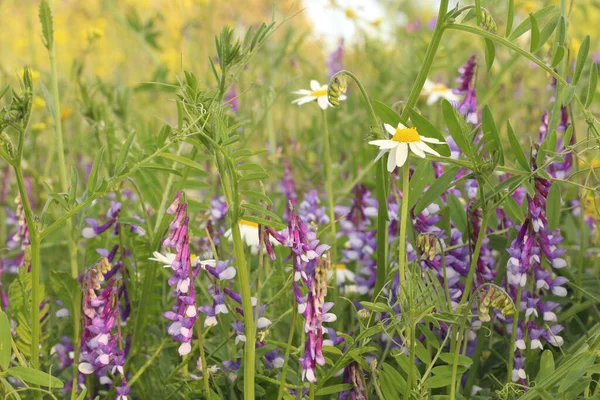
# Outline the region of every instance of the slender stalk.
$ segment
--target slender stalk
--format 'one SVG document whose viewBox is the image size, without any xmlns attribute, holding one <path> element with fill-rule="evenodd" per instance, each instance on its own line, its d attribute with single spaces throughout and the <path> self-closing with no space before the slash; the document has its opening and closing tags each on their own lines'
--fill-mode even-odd
<svg viewBox="0 0 600 400">
<path fill-rule="evenodd" d="M 408 223 L 408 198 L 410 181 L 409 180 L 410 171 L 408 162 L 406 162 L 402 168 L 402 188 L 403 194 L 401 211 L 400 224 L 399 249 L 399 275 L 401 292 L 404 292 L 405 271 L 407 262 L 406 247 L 406 227 Z"/>
<path fill-rule="evenodd" d="M 246 264 L 244 246 L 241 235 L 238 221 L 234 221 L 232 225 L 232 235 L 233 241 L 242 300 L 242 306 L 244 313 L 244 320 L 245 332 L 247 339 L 244 349 L 244 358 L 243 362 L 244 368 L 244 399 L 251 400 L 255 398 L 254 386 L 255 366 L 255 327 L 250 288 L 249 268 Z"/>
<path fill-rule="evenodd" d="M 32 301 L 31 308 L 32 323 L 31 342 L 31 358 L 32 364 L 35 369 L 39 368 L 40 322 L 39 308 L 40 304 L 40 271 L 41 267 L 40 260 L 40 243 L 41 239 L 35 222 L 30 202 L 27 193 L 22 169 L 19 161 L 14 167 L 19 192 L 24 211 L 26 221 L 29 231 L 31 258 L 31 268 L 32 280 L 31 297 Z"/>
<path fill-rule="evenodd" d="M 140 377 L 151 364 L 158 355 L 164 346 L 167 342 L 167 339 L 164 339 L 158 347 L 153 354 L 146 362 L 128 382 L 128 383 L 131 387 Z"/>
<path fill-rule="evenodd" d="M 331 264 L 335 269 L 335 264 L 337 260 L 336 231 L 335 215 L 334 206 L 335 206 L 333 189 L 332 166 L 332 161 L 330 147 L 330 139 L 326 113 L 323 109 L 322 114 L 323 118 L 324 138 L 325 167 L 326 171 L 326 178 L 327 192 L 329 207 L 329 214 L 331 229 L 332 239 L 331 243 L 332 245 L 330 254 L 331 258 L 330 259 Z M 334 272 L 333 277 L 333 286 L 335 290 L 337 294 L 337 288 L 336 275 Z"/>
<path fill-rule="evenodd" d="M 204 349 L 204 338 L 200 321 L 200 318 L 197 318 L 195 323 L 198 337 L 198 345 L 200 353 L 201 362 L 202 368 L 202 375 L 205 395 L 208 397 L 210 396 L 210 390 L 208 370 L 207 366 L 206 355 Z"/>
<path fill-rule="evenodd" d="M 436 25 L 432 37 L 431 41 L 428 46 L 424 59 L 419 70 L 419 72 L 412 87 L 405 107 L 402 113 L 402 117 L 406 119 L 409 112 L 416 103 L 429 73 L 432 64 L 438 49 L 445 27 L 444 19 L 448 9 L 449 0 L 440 0 Z"/>
<path fill-rule="evenodd" d="M 293 303 L 291 327 L 288 338 L 287 345 L 284 358 L 284 363 L 280 380 L 281 383 L 278 391 L 277 400 L 279 400 L 282 398 L 285 387 L 287 371 L 289 362 L 289 358 L 293 340 L 295 331 L 297 314 L 298 314 L 297 308 L 298 308 L 294 297 Z"/>
</svg>

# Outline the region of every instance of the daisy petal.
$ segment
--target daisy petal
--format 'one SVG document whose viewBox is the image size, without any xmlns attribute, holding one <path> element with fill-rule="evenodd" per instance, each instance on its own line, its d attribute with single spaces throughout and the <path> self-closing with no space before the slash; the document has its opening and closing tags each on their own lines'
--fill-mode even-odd
<svg viewBox="0 0 600 400">
<path fill-rule="evenodd" d="M 418 145 L 416 142 L 409 142 L 410 150 L 418 156 L 422 158 L 425 158 L 425 155 L 423 151 Z"/>
<path fill-rule="evenodd" d="M 432 138 L 421 136 L 421 141 L 436 144 L 446 144 L 446 142 L 441 141 L 435 138 Z"/>
<path fill-rule="evenodd" d="M 376 162 L 387 152 L 389 151 L 386 150 L 381 150 L 378 154 L 374 162 Z"/>
<path fill-rule="evenodd" d="M 312 91 L 317 91 L 319 90 L 321 86 L 318 81 L 315 80 L 311 80 L 310 83 L 310 87 Z"/>
<path fill-rule="evenodd" d="M 430 146 L 423 142 L 419 142 L 417 146 L 423 151 L 434 155 L 440 157 L 440 155 L 437 151 L 433 150 Z"/>
<path fill-rule="evenodd" d="M 400 144 L 396 150 L 396 164 L 398 167 L 402 167 L 406 161 L 406 160 L 408 156 L 408 145 L 405 143 L 400 143 Z"/>
<path fill-rule="evenodd" d="M 396 165 L 396 154 L 398 147 L 391 149 L 388 156 L 387 167 L 388 172 L 391 172 L 395 169 Z"/>
<path fill-rule="evenodd" d="M 318 97 L 317 100 L 318 104 L 321 109 L 325 110 L 328 108 L 329 104 L 327 96 L 320 96 L 322 97 Z"/>
<path fill-rule="evenodd" d="M 394 141 L 390 140 L 373 140 L 375 141 L 370 141 L 369 144 L 379 146 L 381 150 L 382 149 L 390 149 L 395 147 L 398 146 L 399 142 Z"/>
<path fill-rule="evenodd" d="M 386 123 L 384 125 L 385 130 L 391 135 L 394 135 L 396 131 L 396 129 L 392 126 Z"/>
<path fill-rule="evenodd" d="M 406 129 L 406 128 L 405 124 L 404 126 L 400 121 L 397 126 L 398 129 Z"/>
</svg>

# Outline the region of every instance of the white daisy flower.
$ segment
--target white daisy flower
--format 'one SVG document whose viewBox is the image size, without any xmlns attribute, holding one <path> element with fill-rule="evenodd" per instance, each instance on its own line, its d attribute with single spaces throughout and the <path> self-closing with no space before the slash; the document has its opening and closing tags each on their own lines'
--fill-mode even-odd
<svg viewBox="0 0 600 400">
<path fill-rule="evenodd" d="M 448 88 L 448 87 L 441 83 L 430 81 L 432 80 L 427 79 L 424 85 L 422 90 L 421 95 L 427 97 L 426 104 L 428 105 L 432 105 L 441 99 L 445 99 L 452 103 L 456 103 L 460 100 L 460 96 L 453 93 L 452 89 Z"/>
<path fill-rule="evenodd" d="M 328 98 L 328 85 L 320 85 L 318 81 L 314 80 L 311 80 L 310 85 L 310 90 L 304 89 L 298 90 L 292 93 L 304 96 L 294 100 L 291 102 L 294 104 L 302 105 L 316 100 L 318 105 L 321 109 L 326 110 L 330 105 Z M 341 100 L 345 100 L 346 96 L 342 94 L 339 98 Z"/>
<path fill-rule="evenodd" d="M 258 254 L 258 248 L 260 243 L 259 232 L 259 225 L 253 222 L 241 219 L 239 223 L 240 232 L 242 241 L 247 245 L 251 247 L 251 251 L 254 255 Z M 225 232 L 225 236 L 229 241 L 233 241 L 231 229 L 230 229 Z M 270 241 L 273 246 L 279 245 L 278 241 L 271 237 Z"/>
<path fill-rule="evenodd" d="M 347 269 L 345 264 L 337 264 L 335 266 L 336 282 L 339 284 L 343 284 L 347 281 L 354 282 L 355 274 L 351 271 Z M 328 273 L 328 280 L 332 277 L 334 271 L 330 270 Z"/>
<path fill-rule="evenodd" d="M 421 158 L 425 158 L 425 152 L 432 154 L 439 157 L 439 153 L 431 148 L 427 143 L 438 144 L 446 144 L 446 143 L 433 138 L 424 137 L 419 134 L 416 128 L 408 128 L 399 122 L 397 129 L 388 124 L 384 124 L 385 130 L 392 136 L 391 139 L 375 140 L 368 142 L 372 145 L 379 146 L 380 152 L 376 159 L 377 160 L 389 151 L 387 166 L 387 170 L 391 172 L 397 167 L 402 167 L 405 163 L 408 157 L 409 150 Z"/>
</svg>

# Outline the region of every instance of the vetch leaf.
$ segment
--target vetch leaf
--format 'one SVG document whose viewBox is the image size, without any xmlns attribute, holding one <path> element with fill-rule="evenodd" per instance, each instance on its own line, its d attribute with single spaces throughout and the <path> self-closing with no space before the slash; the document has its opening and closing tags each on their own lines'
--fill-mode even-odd
<svg viewBox="0 0 600 400">
<path fill-rule="evenodd" d="M 512 152 L 515 157 L 520 165 L 526 170 L 530 170 L 529 164 L 521 146 L 519 143 L 517 138 L 509 121 L 507 121 L 507 131 L 508 137 Z"/>
<path fill-rule="evenodd" d="M 451 103 L 444 99 L 442 102 L 442 108 L 444 119 L 449 130 L 450 134 L 462 152 L 468 157 L 472 160 L 472 153 L 471 148 L 464 133 L 461 125 L 458 118 L 459 118 L 454 107 Z"/>
<path fill-rule="evenodd" d="M 337 393 L 344 391 L 350 390 L 354 387 L 350 384 L 335 384 L 337 385 L 333 385 L 322 388 L 316 391 L 316 395 L 318 396 L 322 396 L 329 395 Z"/>
<path fill-rule="evenodd" d="M 103 156 L 105 149 L 103 146 L 97 154 L 94 161 L 88 178 L 87 187 L 87 197 L 88 197 L 95 192 L 97 184 L 99 168 L 103 160 Z"/>
<path fill-rule="evenodd" d="M 512 28 L 514 21 L 514 0 L 509 0 L 508 4 L 508 8 L 507 19 L 505 37 L 508 37 L 511 33 Z"/>
<path fill-rule="evenodd" d="M 598 81 L 598 69 L 597 65 L 593 62 L 591 66 L 591 70 L 587 94 L 585 102 L 585 108 L 589 108 L 593 101 L 596 92 Z"/>
<path fill-rule="evenodd" d="M 415 206 L 414 211 L 415 215 L 420 213 L 436 199 L 450 187 L 460 168 L 458 167 L 451 167 L 439 178 L 432 184 Z"/>
<path fill-rule="evenodd" d="M 424 159 L 417 166 L 410 180 L 409 195 L 409 201 L 408 205 L 409 209 L 413 207 L 416 203 L 419 198 L 423 193 L 426 186 L 430 184 L 434 181 L 433 168 L 431 161 Z"/>
<path fill-rule="evenodd" d="M 128 155 L 134 138 L 136 134 L 135 130 L 129 134 L 124 143 L 119 153 L 115 166 L 115 174 L 123 164 L 125 161 Z"/>
<path fill-rule="evenodd" d="M 531 18 L 528 18 L 521 23 L 512 33 L 509 37 L 511 41 L 519 37 L 529 30 L 530 30 L 531 26 Z M 550 13 L 555 10 L 555 6 L 550 5 L 539 10 L 531 14 L 536 20 L 538 20 L 544 17 Z"/>
<path fill-rule="evenodd" d="M 10 362 L 11 354 L 11 334 L 10 323 L 8 317 L 6 313 L 2 311 L 0 314 L 0 369 L 4 371 L 8 369 Z"/>
<path fill-rule="evenodd" d="M 539 33 L 539 37 L 538 44 L 534 51 L 540 49 L 546 42 L 552 34 L 558 25 L 559 21 L 562 16 L 557 14 L 553 16 L 550 20 Z"/>
<path fill-rule="evenodd" d="M 560 62 L 563 58 L 565 53 L 565 48 L 562 46 L 558 46 L 555 50 L 551 61 L 551 65 L 552 67 L 556 67 Z"/>
<path fill-rule="evenodd" d="M 274 228 L 278 230 L 286 229 L 287 225 L 283 224 L 283 223 L 272 220 L 268 220 L 264 218 L 246 215 L 245 216 L 244 214 L 243 219 L 250 222 L 253 222 L 260 225 L 273 227 Z"/>
<path fill-rule="evenodd" d="M 164 166 L 160 164 L 159 164 L 148 163 L 141 166 L 140 165 L 140 169 L 144 169 L 155 170 L 170 173 L 181 177 L 182 175 L 180 171 Z"/>
<path fill-rule="evenodd" d="M 547 209 L 548 229 L 553 230 L 557 228 L 559 224 L 561 211 L 561 197 L 560 188 L 556 182 L 551 185 L 547 199 Z"/>
<path fill-rule="evenodd" d="M 524 220 L 524 214 L 521 208 L 512 196 L 507 196 L 504 201 L 504 208 L 509 218 L 521 224 Z"/>
<path fill-rule="evenodd" d="M 472 360 L 468 357 L 463 355 L 459 355 L 457 364 L 463 366 L 468 367 L 472 364 Z M 453 364 L 455 355 L 450 353 L 442 353 L 439 358 L 446 363 L 451 365 Z"/>
<path fill-rule="evenodd" d="M 587 35 L 582 42 L 578 52 L 576 64 L 575 69 L 573 74 L 572 85 L 575 86 L 578 82 L 580 78 L 584 65 L 588 55 L 590 44 L 590 37 L 591 36 Z"/>
<path fill-rule="evenodd" d="M 207 176 L 208 174 L 203 166 L 196 162 L 189 159 L 185 157 L 174 154 L 166 153 L 160 155 L 160 157 L 166 158 L 191 168 L 197 171 L 201 172 L 201 175 Z"/>
<path fill-rule="evenodd" d="M 537 20 L 533 14 L 530 14 L 529 16 L 531 28 L 531 33 L 530 52 L 533 53 L 538 47 L 539 40 L 540 38 L 540 34 L 538 25 Z"/>
<path fill-rule="evenodd" d="M 499 158 L 498 160 L 500 165 L 503 166 L 504 164 L 504 156 L 501 144 L 500 138 L 496 124 L 490 110 L 488 106 L 486 105 L 483 110 L 482 117 L 482 124 L 484 135 L 489 132 L 494 141 L 494 146 Z"/>
<path fill-rule="evenodd" d="M 544 378 L 548 376 L 553 372 L 554 372 L 555 368 L 554 358 L 551 350 L 544 350 L 541 356 L 540 363 L 540 367 L 536 379 L 537 382 L 541 382 Z"/>
<path fill-rule="evenodd" d="M 485 41 L 485 57 L 486 67 L 488 72 L 490 71 L 494 61 L 495 57 L 495 45 L 493 41 L 491 40 L 486 38 Z"/>
<path fill-rule="evenodd" d="M 23 381 L 24 382 L 32 384 L 46 387 L 57 388 L 63 388 L 64 384 L 61 380 L 55 377 L 44 372 L 27 367 L 16 366 L 7 370 L 6 374 L 10 375 Z"/>
<path fill-rule="evenodd" d="M 387 123 L 395 127 L 400 123 L 406 126 L 408 121 L 402 119 L 395 111 L 385 104 L 379 101 L 375 100 L 373 103 L 374 110 L 377 116 L 385 123 Z M 384 132 L 385 137 L 387 138 L 387 133 Z"/>
</svg>

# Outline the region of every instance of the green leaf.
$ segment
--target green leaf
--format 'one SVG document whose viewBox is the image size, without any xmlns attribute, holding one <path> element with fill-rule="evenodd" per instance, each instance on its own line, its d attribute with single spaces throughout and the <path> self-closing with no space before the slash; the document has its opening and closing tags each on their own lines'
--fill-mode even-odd
<svg viewBox="0 0 600 400">
<path fill-rule="evenodd" d="M 509 142 L 512 152 L 516 159 L 523 169 L 528 170 L 530 169 L 529 164 L 521 146 L 519 143 L 517 138 L 514 132 L 509 120 L 507 120 L 507 131 Z"/>
<path fill-rule="evenodd" d="M 372 311 L 377 312 L 383 313 L 386 312 L 390 312 L 392 311 L 390 307 L 387 304 L 383 303 L 374 303 L 366 301 L 361 301 L 360 304 L 365 308 Z"/>
<path fill-rule="evenodd" d="M 47 0 L 41 0 L 39 8 L 39 17 L 42 28 L 42 33 L 44 41 L 44 45 L 49 51 L 53 46 L 53 33 L 54 35 L 53 26 L 53 20 L 51 10 L 49 4 Z"/>
<path fill-rule="evenodd" d="M 276 221 L 280 222 L 282 220 L 281 219 L 278 215 L 271 211 L 257 205 L 252 204 L 248 203 L 244 203 L 243 205 L 242 203 L 242 208 L 250 210 L 255 212 L 272 218 Z"/>
<path fill-rule="evenodd" d="M 406 381 L 402 375 L 398 371 L 398 370 L 388 363 L 384 363 L 382 368 L 382 372 L 387 375 L 390 379 L 396 391 L 400 393 L 404 393 L 406 389 Z"/>
<path fill-rule="evenodd" d="M 536 379 L 537 382 L 541 382 L 544 378 L 548 376 L 553 372 L 554 372 L 555 368 L 554 358 L 551 350 L 543 350 L 540 361 L 540 367 Z"/>
<path fill-rule="evenodd" d="M 442 388 L 448 386 L 452 383 L 452 375 L 436 375 L 429 377 L 426 381 L 426 386 L 433 389 L 436 388 Z M 458 375 L 457 378 L 460 379 L 460 375 Z"/>
<path fill-rule="evenodd" d="M 322 388 L 316 391 L 316 395 L 318 396 L 322 396 L 329 395 L 337 393 L 344 391 L 350 390 L 354 387 L 350 384 L 335 384 L 337 385 L 333 385 Z"/>
<path fill-rule="evenodd" d="M 562 15 L 557 14 L 553 16 L 550 20 L 544 27 L 541 31 L 539 35 L 539 39 L 537 47 L 533 50 L 535 51 L 541 48 L 545 44 L 556 28 Z"/>
<path fill-rule="evenodd" d="M 531 18 L 528 18 L 521 23 L 512 33 L 509 37 L 511 41 L 519 37 L 529 30 L 530 30 L 531 26 Z M 557 7 L 550 5 L 539 10 L 531 14 L 536 20 L 538 20 L 544 17 L 553 11 Z"/>
<path fill-rule="evenodd" d="M 556 182 L 551 185 L 547 199 L 547 210 L 548 228 L 551 230 L 558 228 L 561 212 L 561 197 L 560 188 Z"/>
<path fill-rule="evenodd" d="M 559 386 L 558 391 L 560 394 L 570 387 L 582 377 L 586 372 L 589 367 L 592 366 L 596 358 L 595 354 L 586 354 L 582 359 L 582 360 L 571 368 Z"/>
<path fill-rule="evenodd" d="M 8 369 L 10 362 L 11 354 L 11 334 L 10 323 L 8 317 L 4 311 L 0 311 L 0 367 L 3 371 Z"/>
<path fill-rule="evenodd" d="M 451 167 L 439 178 L 433 183 L 425 193 L 422 198 L 418 201 L 414 209 L 415 215 L 421 213 L 425 208 L 431 204 L 437 199 L 451 186 L 454 179 L 458 173 L 461 167 Z"/>
<path fill-rule="evenodd" d="M 244 214 L 243 219 L 250 222 L 253 222 L 260 225 L 273 227 L 274 228 L 278 230 L 286 229 L 287 225 L 283 224 L 283 223 L 271 220 L 268 220 L 264 218 L 246 215 L 245 216 Z"/>
<path fill-rule="evenodd" d="M 136 134 L 135 130 L 129 134 L 124 143 L 119 153 L 115 166 L 115 174 L 117 170 L 118 171 L 121 166 L 125 161 L 128 155 L 134 138 Z"/>
<path fill-rule="evenodd" d="M 417 201 L 423 193 L 426 186 L 431 184 L 434 180 L 433 167 L 431 162 L 425 159 L 420 161 L 415 170 L 410 180 L 409 193 L 409 200 L 408 204 L 409 210 L 415 205 Z"/>
<path fill-rule="evenodd" d="M 32 368 L 26 367 L 16 366 L 5 371 L 5 373 L 21 380 L 24 382 L 36 385 L 53 388 L 63 388 L 64 384 L 61 380 L 53 376 L 41 371 L 36 370 Z"/>
<path fill-rule="evenodd" d="M 242 193 L 241 194 L 245 196 L 255 198 L 260 200 L 263 201 L 268 204 L 272 204 L 272 200 L 269 197 L 262 193 L 257 191 L 251 190 L 244 190 L 240 192 Z"/>
<path fill-rule="evenodd" d="M 498 155 L 498 161 L 501 166 L 505 165 L 504 164 L 504 154 L 502 149 L 501 142 L 498 130 L 492 114 L 488 106 L 486 105 L 483 110 L 482 117 L 482 126 L 484 135 L 489 132 L 494 141 L 494 145 L 496 152 Z"/>
<path fill-rule="evenodd" d="M 246 182 L 256 180 L 261 180 L 265 179 L 269 177 L 269 174 L 265 172 L 254 172 L 243 175 L 239 178 L 239 182 Z"/>
<path fill-rule="evenodd" d="M 472 360 L 468 357 L 463 355 L 459 355 L 457 365 L 468 367 L 472 364 Z M 450 353 L 442 353 L 439 358 L 448 364 L 453 365 L 455 355 Z"/>
<path fill-rule="evenodd" d="M 580 78 L 584 65 L 588 55 L 590 44 L 590 37 L 591 36 L 587 35 L 582 42 L 578 53 L 577 58 L 575 69 L 573 74 L 572 85 L 575 86 L 578 82 Z"/>
<path fill-rule="evenodd" d="M 84 400 L 87 393 L 87 389 L 85 386 L 82 391 L 77 398 L 77 400 Z"/>
<path fill-rule="evenodd" d="M 98 178 L 98 174 L 100 166 L 102 163 L 105 149 L 103 146 L 97 154 L 96 152 L 96 156 L 94 161 L 88 178 L 87 187 L 87 197 L 94 193 L 96 189 Z"/>
<path fill-rule="evenodd" d="M 414 125 L 422 136 L 434 138 L 446 143 L 445 139 L 441 132 L 430 122 L 415 111 L 411 109 L 409 113 L 410 118 Z M 442 144 L 440 145 L 432 145 L 434 149 L 438 151 L 442 155 L 447 157 L 450 156 L 450 150 L 448 144 Z"/>
<path fill-rule="evenodd" d="M 598 68 L 596 64 L 592 61 L 590 77 L 588 85 L 588 89 L 586 98 L 585 103 L 585 108 L 589 108 L 592 103 L 597 89 L 598 79 Z"/>
<path fill-rule="evenodd" d="M 538 47 L 539 40 L 540 38 L 540 34 L 538 25 L 537 20 L 533 14 L 530 14 L 529 16 L 531 28 L 531 33 L 530 52 L 533 53 Z"/>
<path fill-rule="evenodd" d="M 512 28 L 514 21 L 514 0 L 509 0 L 508 4 L 508 8 L 507 19 L 505 37 L 508 37 L 511 33 Z"/>
<path fill-rule="evenodd" d="M 485 41 L 485 57 L 486 67 L 488 72 L 490 71 L 494 61 L 495 57 L 495 45 L 493 41 L 491 40 L 486 38 Z"/>
<path fill-rule="evenodd" d="M 452 221 L 459 231 L 466 235 L 467 232 L 467 219 L 465 211 L 465 205 L 463 205 L 456 195 L 452 194 L 447 194 L 446 196 L 448 205 L 450 210 L 450 216 Z"/>
<path fill-rule="evenodd" d="M 141 164 L 140 169 L 144 169 L 155 170 L 170 173 L 181 177 L 182 175 L 180 171 L 170 168 L 167 167 L 160 164 L 147 163 L 147 164 L 142 165 Z"/>
<path fill-rule="evenodd" d="M 560 62 L 563 58 L 565 53 L 565 48 L 562 46 L 558 46 L 555 50 L 551 61 L 551 65 L 552 67 L 556 67 Z"/>
<path fill-rule="evenodd" d="M 203 166 L 196 162 L 189 159 L 185 157 L 174 154 L 166 153 L 160 155 L 160 157 L 166 158 L 173 161 L 191 168 L 197 171 L 201 172 L 201 175 L 208 176 L 208 174 Z"/>
<path fill-rule="evenodd" d="M 415 353 L 418 358 L 424 363 L 428 366 L 431 362 L 431 357 L 429 352 L 421 342 L 417 340 L 415 343 L 416 343 L 415 348 Z"/>
<path fill-rule="evenodd" d="M 505 198 L 504 203 L 505 210 L 509 218 L 521 224 L 524 220 L 524 215 L 523 211 L 516 201 L 515 201 L 513 197 L 509 195 Z"/>
<path fill-rule="evenodd" d="M 564 44 L 566 39 L 566 23 L 565 18 L 561 15 L 560 14 L 558 25 L 558 31 L 557 29 L 555 44 L 556 42 L 557 47 L 561 47 L 565 45 Z"/>
<path fill-rule="evenodd" d="M 387 123 L 395 127 L 400 123 L 406 126 L 408 122 L 400 117 L 395 111 L 385 104 L 379 101 L 375 100 L 373 103 L 373 107 L 376 114 L 384 123 Z M 384 132 L 384 134 L 387 139 L 387 133 Z"/>
<path fill-rule="evenodd" d="M 454 107 L 451 103 L 444 99 L 442 102 L 442 108 L 444 119 L 449 130 L 450 134 L 460 149 L 469 159 L 473 159 L 471 148 L 462 127 L 458 116 Z"/>
</svg>

